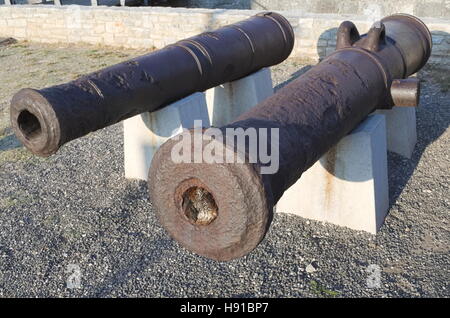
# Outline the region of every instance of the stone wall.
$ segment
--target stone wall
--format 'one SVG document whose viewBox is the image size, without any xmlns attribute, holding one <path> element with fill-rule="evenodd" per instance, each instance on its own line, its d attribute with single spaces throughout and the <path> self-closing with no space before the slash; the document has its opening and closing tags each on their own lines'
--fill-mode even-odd
<svg viewBox="0 0 450 318">
<path fill-rule="evenodd" d="M 171 2 L 175 5 L 206 8 L 228 8 L 245 9 L 268 10 L 291 11 L 317 13 L 349 14 L 366 15 L 380 17 L 400 12 L 412 14 L 421 17 L 450 18 L 450 0 L 351 0 L 261 0 L 172 0 Z"/>
<path fill-rule="evenodd" d="M 252 9 L 252 0 L 167 0 L 171 6 L 181 7 L 196 8 L 207 8 L 214 9 L 212 8 L 239 9 Z"/>
<path fill-rule="evenodd" d="M 12 37 L 21 40 L 50 43 L 76 43 L 80 42 L 103 45 L 136 48 L 160 48 L 181 39 L 209 30 L 244 19 L 259 12 L 250 10 L 197 9 L 157 7 L 95 7 L 77 6 L 22 5 L 18 6 L 0 6 L 0 37 Z M 346 19 L 355 22 L 361 33 L 366 32 L 374 20 L 360 15 L 319 14 L 282 12 L 291 23 L 294 28 L 296 41 L 292 56 L 299 58 L 317 59 L 333 51 L 335 45 L 336 29 L 342 21 Z M 432 62 L 450 64 L 450 21 L 442 19 L 428 18 L 423 19 L 432 32 L 434 45 L 433 49 Z"/>
</svg>

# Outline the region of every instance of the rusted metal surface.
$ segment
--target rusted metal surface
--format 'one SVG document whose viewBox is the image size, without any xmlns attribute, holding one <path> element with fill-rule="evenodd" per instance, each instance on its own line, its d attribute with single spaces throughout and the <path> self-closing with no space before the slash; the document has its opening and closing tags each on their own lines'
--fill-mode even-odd
<svg viewBox="0 0 450 318">
<path fill-rule="evenodd" d="M 9 45 L 13 44 L 17 42 L 18 41 L 13 38 L 0 38 L 0 47 Z"/>
<path fill-rule="evenodd" d="M 186 164 L 176 164 L 170 159 L 172 148 L 176 141 L 171 139 L 157 152 L 153 160 L 157 167 L 151 170 L 149 178 L 149 184 L 152 201 L 155 207 L 158 218 L 163 226 L 173 238 L 188 249 L 202 255 L 218 260 L 227 260 L 247 254 L 262 240 L 268 228 L 271 218 L 270 209 L 266 200 L 261 178 L 253 166 L 244 164 L 210 164 L 206 163 Z M 185 203 L 185 198 L 192 188 L 199 188 L 208 194 L 207 209 L 216 208 L 216 213 L 211 222 L 196 222 L 186 214 Z"/>
<path fill-rule="evenodd" d="M 64 143 L 143 112 L 153 111 L 190 94 L 241 78 L 262 68 L 280 63 L 288 57 L 293 48 L 294 36 L 292 28 L 287 20 L 279 14 L 269 12 L 260 14 L 243 21 L 181 41 L 149 54 L 98 71 L 71 82 L 39 90 L 29 89 L 22 89 L 13 97 L 11 105 L 11 122 L 16 135 L 29 150 L 38 155 L 47 156 L 56 152 Z"/>
<path fill-rule="evenodd" d="M 367 34 L 360 36 L 353 23 L 345 21 L 338 30 L 337 49 L 316 66 L 240 117 L 234 122 L 220 129 L 224 131 L 228 128 L 279 128 L 279 170 L 273 174 L 259 174 L 263 160 L 255 164 L 223 164 L 173 163 L 170 156 L 175 141 L 170 140 L 161 147 L 154 158 L 149 174 L 150 194 L 162 224 L 174 238 L 191 251 L 218 260 L 227 260 L 243 256 L 257 246 L 264 236 L 270 224 L 273 208 L 284 192 L 300 178 L 302 174 L 375 109 L 392 107 L 399 99 L 411 101 L 410 94 L 411 88 L 395 81 L 403 79 L 418 71 L 428 60 L 432 46 L 431 36 L 425 25 L 415 17 L 404 15 L 393 15 L 375 23 Z M 215 198 L 218 213 L 215 220 L 207 225 L 195 225 L 179 217 L 181 200 L 175 193 L 184 180 L 195 180 Z M 270 138 L 266 139 L 266 149 L 271 149 Z M 403 86 L 406 86 L 406 98 L 402 97 Z"/>
<path fill-rule="evenodd" d="M 420 80 L 416 78 L 409 78 L 405 79 L 397 79 L 392 82 L 390 90 L 393 102 L 395 106 L 406 107 L 415 107 L 419 105 L 420 91 Z"/>
</svg>

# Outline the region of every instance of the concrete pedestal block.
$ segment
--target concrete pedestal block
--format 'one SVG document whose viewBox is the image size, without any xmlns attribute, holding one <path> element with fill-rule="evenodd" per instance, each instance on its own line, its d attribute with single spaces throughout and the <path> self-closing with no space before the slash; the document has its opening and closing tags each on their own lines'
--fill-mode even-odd
<svg viewBox="0 0 450 318">
<path fill-rule="evenodd" d="M 124 121 L 124 147 L 125 177 L 128 178 L 147 180 L 150 166 L 153 156 L 157 150 L 166 140 L 179 133 L 184 129 L 194 128 L 194 120 L 201 120 L 205 125 L 209 125 L 209 120 L 206 102 L 204 93 L 196 93 L 154 112 L 145 113 L 135 116 Z"/>
<path fill-rule="evenodd" d="M 226 125 L 248 110 L 273 94 L 273 88 L 270 69 L 264 68 L 248 76 L 233 82 L 226 83 L 217 87 L 207 90 L 206 95 L 209 115 L 212 127 L 220 127 Z"/>
<path fill-rule="evenodd" d="M 124 121 L 124 145 L 125 177 L 130 178 L 146 180 L 153 156 L 157 149 L 168 139 L 185 129 L 193 128 L 194 120 L 201 120 L 204 127 L 214 126 L 218 127 L 228 124 L 240 115 L 256 105 L 263 100 L 273 94 L 273 90 L 270 69 L 265 68 L 244 78 L 210 89 L 203 93 L 196 93 L 154 112 L 138 115 Z"/>
<path fill-rule="evenodd" d="M 414 149 L 417 142 L 416 121 L 416 107 L 394 107 L 390 110 L 379 110 L 374 113 L 378 114 L 382 114 L 386 116 L 387 142 L 387 149 L 392 152 L 399 154 L 407 158 L 411 158 Z"/>
<path fill-rule="evenodd" d="M 382 224 L 389 208 L 387 166 L 386 125 L 384 115 L 376 114 L 370 116 L 350 134 L 342 139 L 338 144 L 302 175 L 300 179 L 286 191 L 276 206 L 276 211 L 295 214 L 307 218 L 327 222 L 357 230 L 362 230 L 375 234 Z"/>
</svg>

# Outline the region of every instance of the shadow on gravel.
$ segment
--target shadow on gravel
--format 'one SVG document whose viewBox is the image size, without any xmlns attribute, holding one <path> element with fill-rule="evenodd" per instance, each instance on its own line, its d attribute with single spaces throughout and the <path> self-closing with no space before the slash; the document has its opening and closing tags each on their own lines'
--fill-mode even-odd
<svg viewBox="0 0 450 318">
<path fill-rule="evenodd" d="M 446 92 L 439 94 L 434 93 L 430 87 L 431 82 L 429 78 L 434 76 L 429 72 L 430 67 L 426 67 L 416 75 L 420 78 L 426 78 L 422 84 L 421 101 L 416 113 L 417 131 L 417 142 L 411 159 L 405 158 L 395 153 L 388 152 L 388 168 L 389 186 L 390 208 L 395 203 L 414 172 L 421 159 L 421 158 L 427 147 L 443 135 L 450 125 L 450 92 Z M 440 86 L 444 83 L 437 82 Z M 431 65 L 431 69 L 435 68 Z"/>
<path fill-rule="evenodd" d="M 164 257 L 164 252 L 161 251 L 163 247 L 166 249 L 174 244 L 172 240 L 162 239 L 152 240 L 151 244 L 145 244 L 143 249 L 138 253 L 133 253 L 124 259 L 128 261 L 121 264 L 119 264 L 119 269 L 115 271 L 112 275 L 103 281 L 103 283 L 94 290 L 91 296 L 96 298 L 107 297 L 111 297 L 115 290 L 119 290 L 126 282 L 137 277 L 141 277 L 143 272 L 156 263 L 163 261 Z M 122 263 L 122 259 L 117 261 Z"/>
<path fill-rule="evenodd" d="M 22 147 L 22 145 L 18 139 L 16 138 L 14 134 L 9 134 L 0 138 L 0 152 L 16 149 Z"/>
<path fill-rule="evenodd" d="M 129 183 L 121 196 L 115 198 L 115 202 L 110 204 L 121 206 L 116 213 L 104 209 L 99 214 L 101 219 L 100 224 L 99 245 L 102 251 L 113 258 L 113 266 L 109 275 L 99 284 L 94 289 L 90 294 L 93 297 L 111 297 L 114 293 L 122 288 L 129 280 L 133 280 L 137 277 L 144 277 L 147 270 L 156 264 L 164 262 L 168 257 L 165 251 L 171 250 L 175 244 L 175 242 L 163 235 L 159 235 L 153 232 L 151 237 L 146 236 L 140 231 L 136 229 L 136 224 L 142 221 L 137 214 L 133 213 L 137 208 L 139 199 L 148 192 L 147 187 L 147 182 L 138 179 L 138 187 L 136 188 L 137 184 Z M 117 241 L 117 237 L 120 237 L 120 242 Z"/>
<path fill-rule="evenodd" d="M 417 77 L 421 79 L 421 94 L 420 105 L 417 109 L 416 113 L 417 137 L 417 144 L 410 160 L 394 153 L 388 153 L 389 194 L 390 200 L 390 209 L 395 203 L 414 172 L 426 148 L 444 134 L 450 125 L 450 78 L 448 74 L 450 71 L 450 67 L 444 64 L 444 60 L 449 58 L 450 48 L 443 52 L 443 47 L 435 47 L 433 50 L 433 61 L 429 61 L 425 67 L 417 73 Z M 432 31 L 433 42 L 439 43 L 448 39 L 450 34 L 442 31 Z M 439 94 L 433 90 L 432 85 L 436 83 L 441 91 Z"/>
</svg>

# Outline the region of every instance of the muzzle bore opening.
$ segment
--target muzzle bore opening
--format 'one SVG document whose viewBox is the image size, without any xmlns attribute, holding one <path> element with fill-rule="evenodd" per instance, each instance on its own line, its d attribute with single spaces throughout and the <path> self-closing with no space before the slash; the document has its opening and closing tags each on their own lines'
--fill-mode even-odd
<svg viewBox="0 0 450 318">
<path fill-rule="evenodd" d="M 17 120 L 18 126 L 20 130 L 26 139 L 31 141 L 36 139 L 41 135 L 42 131 L 41 125 L 37 117 L 33 114 L 27 110 L 24 110 L 20 112 L 20 113 Z"/>
<path fill-rule="evenodd" d="M 218 213 L 218 208 L 216 203 L 212 194 L 205 189 L 197 186 L 194 186 L 189 188 L 183 193 L 182 198 L 183 199 L 182 206 L 183 213 L 188 219 L 192 223 L 196 225 L 208 225 L 214 221 L 217 217 Z"/>
</svg>

